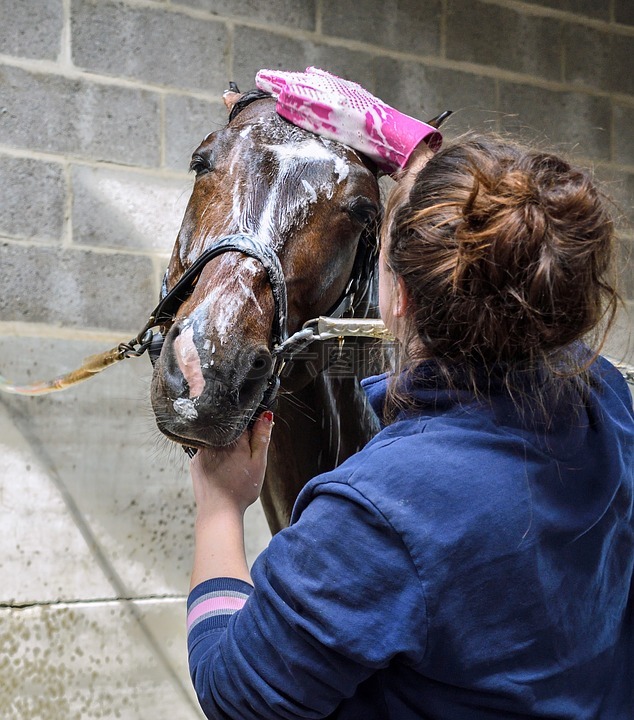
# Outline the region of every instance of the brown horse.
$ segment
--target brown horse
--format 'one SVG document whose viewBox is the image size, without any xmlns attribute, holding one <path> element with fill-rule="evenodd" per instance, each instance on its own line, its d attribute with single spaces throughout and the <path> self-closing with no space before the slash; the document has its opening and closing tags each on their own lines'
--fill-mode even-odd
<svg viewBox="0 0 634 720">
<path fill-rule="evenodd" d="M 227 126 L 207 137 L 193 155 L 191 167 L 197 176 L 165 278 L 164 294 L 188 285 L 166 317 L 162 347 L 156 348 L 151 397 L 159 429 L 170 439 L 193 448 L 228 445 L 236 439 L 258 411 L 272 403 L 279 375 L 281 383 L 262 503 L 272 532 L 288 524 L 295 497 L 309 478 L 332 468 L 363 446 L 377 430 L 376 418 L 367 404 L 357 378 L 369 372 L 367 343 L 347 344 L 340 353 L 337 342 L 317 343 L 283 361 L 284 340 L 312 318 L 350 308 L 358 318 L 374 312 L 374 232 L 380 204 L 376 174 L 366 161 L 349 148 L 296 128 L 275 114 L 275 101 L 257 90 L 243 95 L 230 91 L 224 98 L 231 115 Z M 366 286 L 361 294 L 354 282 L 365 272 Z"/>
</svg>

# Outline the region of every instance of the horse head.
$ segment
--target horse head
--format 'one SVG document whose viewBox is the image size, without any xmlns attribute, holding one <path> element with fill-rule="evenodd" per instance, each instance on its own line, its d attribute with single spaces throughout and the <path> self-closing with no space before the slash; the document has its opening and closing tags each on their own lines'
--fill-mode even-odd
<svg viewBox="0 0 634 720">
<path fill-rule="evenodd" d="M 194 286 L 162 327 L 164 342 L 154 366 L 151 399 L 159 429 L 172 440 L 191 447 L 224 446 L 237 439 L 270 392 L 274 346 L 281 333 L 298 331 L 307 320 L 327 313 L 340 298 L 352 274 L 359 243 L 379 211 L 379 190 L 375 174 L 353 150 L 295 127 L 276 114 L 275 100 L 258 91 L 242 94 L 233 91 L 224 95 L 230 114 L 227 126 L 207 136 L 192 156 L 191 169 L 197 177 L 164 279 L 164 294 L 176 287 L 189 271 L 196 275 Z M 233 247 L 213 257 L 197 271 L 196 260 L 228 236 L 238 234 L 248 239 L 253 253 Z M 288 309 L 281 310 L 269 264 L 280 268 Z"/>
</svg>

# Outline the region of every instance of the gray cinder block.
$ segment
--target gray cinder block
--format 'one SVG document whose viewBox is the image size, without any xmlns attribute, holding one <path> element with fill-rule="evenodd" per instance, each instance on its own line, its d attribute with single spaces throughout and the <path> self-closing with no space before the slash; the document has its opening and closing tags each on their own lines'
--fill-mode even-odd
<svg viewBox="0 0 634 720">
<path fill-rule="evenodd" d="M 215 15 L 227 15 L 233 17 L 242 17 L 277 26 L 281 25 L 310 31 L 315 30 L 316 0 L 279 0 L 263 2 L 255 2 L 251 0 L 172 0 L 174 4 L 205 10 Z"/>
<path fill-rule="evenodd" d="M 600 166 L 594 169 L 594 177 L 603 193 L 610 199 L 612 213 L 619 231 L 631 234 L 634 229 L 634 174 L 617 170 L 612 166 Z M 634 263 L 630 268 L 630 272 L 634 272 Z"/>
<path fill-rule="evenodd" d="M 377 76 L 377 94 L 386 101 L 412 116 L 426 120 L 447 109 L 452 110 L 454 114 L 443 127 L 445 134 L 450 136 L 468 129 L 485 130 L 494 116 L 496 101 L 495 80 L 477 75 L 427 66 L 413 62 L 403 62 L 387 58 L 380 58 L 376 60 Z"/>
<path fill-rule="evenodd" d="M 630 25 L 634 25 L 634 3 L 630 0 L 614 0 L 614 6 L 615 22 Z"/>
<path fill-rule="evenodd" d="M 224 24 L 165 11 L 161 8 L 135 7 L 113 2 L 91 2 L 87 0 L 74 0 L 71 17 L 73 61 L 77 66 L 101 73 L 137 79 L 153 83 L 221 92 L 225 87 L 227 75 L 227 30 Z"/>
<path fill-rule="evenodd" d="M 242 90 L 254 86 L 254 79 L 258 70 L 262 68 L 303 71 L 309 65 L 320 67 L 360 83 L 370 90 L 374 88 L 373 58 L 371 54 L 343 47 L 323 44 L 297 38 L 293 39 L 273 33 L 242 27 L 235 30 L 233 61 L 234 77 Z"/>
<path fill-rule="evenodd" d="M 207 135 L 225 126 L 228 120 L 228 113 L 218 94 L 218 104 L 183 95 L 168 95 L 165 99 L 165 162 L 168 167 L 185 172 L 188 169 L 192 153 Z M 227 87 L 231 78 L 227 78 Z M 240 90 L 247 90 L 246 86 Z"/>
<path fill-rule="evenodd" d="M 532 4 L 554 9 L 560 10 L 596 19 L 609 20 L 610 3 L 602 0 L 532 0 Z M 628 2 L 631 0 L 622 0 Z"/>
<path fill-rule="evenodd" d="M 72 211 L 73 243 L 108 248 L 130 248 L 154 252 L 171 253 L 185 209 L 193 178 L 180 180 L 153 177 L 146 174 L 118 169 L 94 168 L 78 166 L 72 169 L 73 204 Z"/>
<path fill-rule="evenodd" d="M 158 166 L 160 159 L 159 105 L 157 96 L 147 91 L 69 79 L 61 76 L 29 72 L 19 68 L 4 66 L 0 70 L 0 144 L 43 151 L 68 154 L 72 156 L 147 166 Z"/>
<path fill-rule="evenodd" d="M 614 136 L 614 159 L 617 163 L 627 165 L 634 165 L 634 135 L 632 131 L 634 127 L 634 107 L 625 105 L 615 104 L 613 108 Z"/>
<path fill-rule="evenodd" d="M 308 60 L 309 54 L 308 43 L 300 39 L 293 39 L 277 34 L 242 26 L 234 29 L 233 57 L 233 78 L 242 90 L 254 86 L 255 75 L 259 69 L 264 68 L 288 70 L 303 70 L 310 64 Z"/>
<path fill-rule="evenodd" d="M 0 0 L 0 54 L 39 59 L 56 59 L 60 52 L 63 21 L 63 0 L 46 0 L 46 2 L 11 2 L 11 0 Z"/>
<path fill-rule="evenodd" d="M 634 94 L 634 75 L 632 71 L 632 59 L 634 55 L 634 36 L 620 34 L 582 25 L 570 24 L 565 30 L 565 81 L 573 83 L 597 88 L 614 92 Z"/>
<path fill-rule="evenodd" d="M 618 246 L 618 257 L 617 266 L 619 269 L 620 291 L 623 298 L 631 301 L 634 300 L 634 273 L 632 269 L 634 262 L 634 241 L 627 238 L 620 238 Z"/>
<path fill-rule="evenodd" d="M 59 241 L 62 235 L 66 194 L 66 182 L 62 166 L 56 163 L 43 162 L 31 159 L 0 156 L 0 235 L 17 238 L 28 238 L 50 241 Z"/>
<path fill-rule="evenodd" d="M 380 47 L 431 56 L 438 55 L 440 48 L 440 24 L 442 4 L 439 0 L 372 0 L 363 3 L 358 12 L 354 13 L 354 19 L 351 19 L 351 5 L 337 0 L 325 0 L 322 4 L 322 34 L 371 43 Z"/>
<path fill-rule="evenodd" d="M 450 0 L 447 18 L 447 57 L 455 60 L 472 62 L 497 67 L 505 70 L 533 75 L 551 80 L 559 80 L 561 76 L 561 22 L 551 18 L 544 18 L 486 3 L 469 0 Z"/>
<path fill-rule="evenodd" d="M 65 326 L 115 330 L 136 333 L 143 325 L 156 301 L 152 263 L 149 258 L 123 254 L 105 254 L 79 250 L 48 247 L 39 247 L 35 253 L 31 247 L 3 242 L 0 246 L 0 263 L 3 279 L 0 295 L 0 320 L 46 323 Z"/>
<path fill-rule="evenodd" d="M 518 134 L 526 140 L 537 140 L 549 145 L 558 145 L 563 150 L 593 160 L 608 160 L 610 156 L 610 140 L 609 133 L 610 117 L 609 108 L 604 99 L 581 93 L 551 91 L 526 85 L 500 82 L 500 121 L 504 130 Z"/>
</svg>

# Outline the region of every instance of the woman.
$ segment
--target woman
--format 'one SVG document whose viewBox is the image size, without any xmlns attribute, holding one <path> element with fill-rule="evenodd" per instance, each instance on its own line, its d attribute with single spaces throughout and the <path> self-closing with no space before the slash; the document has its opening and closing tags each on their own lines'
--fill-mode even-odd
<svg viewBox="0 0 634 720">
<path fill-rule="evenodd" d="M 390 133 L 376 131 L 348 104 L 349 96 L 329 86 L 327 97 L 305 89 L 316 80 L 308 74 L 275 75 L 280 113 L 302 111 L 297 124 L 317 123 L 327 115 L 329 132 L 367 153 L 368 136 L 385 170 L 408 164 L 387 205 L 380 257 L 380 312 L 402 347 L 403 368 L 397 374 L 369 379 L 364 386 L 384 428 L 365 448 L 334 471 L 311 480 L 298 499 L 290 527 L 274 537 L 249 574 L 244 558 L 242 516 L 260 492 L 273 416 L 266 412 L 232 450 L 200 451 L 191 464 L 198 512 L 192 591 L 188 605 L 190 668 L 200 703 L 209 718 L 432 718 L 436 719 L 545 718 L 625 720 L 634 709 L 634 602 L 632 586 L 634 558 L 634 420 L 631 397 L 621 375 L 586 343 L 592 332 L 601 339 L 613 317 L 618 299 L 610 278 L 613 228 L 604 203 L 587 174 L 557 157 L 490 137 L 461 140 L 433 155 L 421 140 L 436 136 L 421 128 L 392 155 L 385 150 L 398 136 L 398 116 Z"/>
</svg>

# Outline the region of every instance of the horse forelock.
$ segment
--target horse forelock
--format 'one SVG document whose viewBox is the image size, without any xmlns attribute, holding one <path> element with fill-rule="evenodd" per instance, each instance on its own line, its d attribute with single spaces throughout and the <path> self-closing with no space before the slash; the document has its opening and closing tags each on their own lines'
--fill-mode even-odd
<svg viewBox="0 0 634 720">
<path fill-rule="evenodd" d="M 243 93 L 234 104 L 230 111 L 228 123 L 231 123 L 239 113 L 252 103 L 258 100 L 265 99 L 274 97 L 269 93 L 256 88 L 247 91 Z"/>
</svg>

